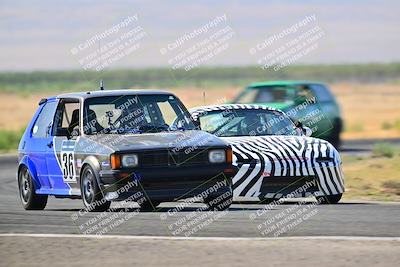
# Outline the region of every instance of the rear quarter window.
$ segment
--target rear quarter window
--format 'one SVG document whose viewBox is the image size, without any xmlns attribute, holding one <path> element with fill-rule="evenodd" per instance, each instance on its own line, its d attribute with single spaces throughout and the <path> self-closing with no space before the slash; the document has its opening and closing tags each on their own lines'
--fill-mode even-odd
<svg viewBox="0 0 400 267">
<path fill-rule="evenodd" d="M 54 117 L 54 113 L 57 106 L 57 102 L 53 101 L 55 102 L 49 102 L 45 103 L 38 116 L 31 130 L 32 136 L 32 137 L 41 138 L 46 137 L 48 134 L 49 126 L 51 126 L 52 121 Z"/>
</svg>

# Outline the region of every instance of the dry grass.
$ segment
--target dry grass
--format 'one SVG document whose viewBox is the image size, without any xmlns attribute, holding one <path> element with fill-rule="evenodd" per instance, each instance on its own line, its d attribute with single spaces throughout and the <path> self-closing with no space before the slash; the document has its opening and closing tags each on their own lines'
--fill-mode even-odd
<svg viewBox="0 0 400 267">
<path fill-rule="evenodd" d="M 400 127 L 382 127 L 382 125 L 387 124 L 395 125 L 400 118 L 400 85 L 390 85 L 386 84 L 374 85 L 348 84 L 334 84 L 332 89 L 337 98 L 342 109 L 346 130 L 343 137 L 348 139 L 353 138 L 379 138 L 400 137 Z"/>
<path fill-rule="evenodd" d="M 342 137 L 347 139 L 354 138 L 377 138 L 400 137 L 400 86 L 387 84 L 368 85 L 354 84 L 334 84 L 331 87 L 339 102 L 342 108 L 343 115 L 345 120 L 346 130 Z M 28 95 L 8 94 L 2 93 L 0 96 L 0 129 L 4 129 L 17 130 L 25 126 L 30 119 L 37 106 L 38 101 L 45 95 Z M 230 100 L 242 90 L 241 86 L 236 87 L 198 88 L 170 89 L 184 102 L 187 107 L 193 107 L 198 105 L 219 103 Z M 205 101 L 202 93 L 205 92 Z"/>
<path fill-rule="evenodd" d="M 19 130 L 22 128 L 26 127 L 26 125 L 30 120 L 38 106 L 38 102 L 39 102 L 41 98 L 46 97 L 43 95 L 26 95 L 12 94 L 0 93 L 0 130 Z"/>
<path fill-rule="evenodd" d="M 392 158 L 371 156 L 366 157 L 344 156 L 343 159 L 343 165 L 345 176 L 345 180 L 346 192 L 344 196 L 345 199 L 355 199 L 393 201 L 400 201 L 400 154 L 398 149 Z"/>
</svg>

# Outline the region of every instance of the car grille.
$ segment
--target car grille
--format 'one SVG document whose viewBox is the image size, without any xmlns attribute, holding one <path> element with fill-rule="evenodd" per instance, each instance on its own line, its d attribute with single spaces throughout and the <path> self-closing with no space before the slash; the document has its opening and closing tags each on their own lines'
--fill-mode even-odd
<svg viewBox="0 0 400 267">
<path fill-rule="evenodd" d="M 314 185 L 307 188 L 306 192 L 313 192 L 318 191 L 318 185 L 314 176 L 299 177 L 287 176 L 273 176 L 269 177 L 265 177 L 262 182 L 261 189 L 262 192 L 281 193 L 285 195 L 291 193 L 304 185 L 308 182 L 314 182 Z"/>
<path fill-rule="evenodd" d="M 139 163 L 140 167 L 151 167 L 174 166 L 186 166 L 199 165 L 203 164 L 208 163 L 208 151 L 204 149 L 205 150 L 196 150 L 186 153 L 185 154 L 185 149 L 181 149 L 181 150 L 177 152 L 173 152 L 168 150 L 152 151 L 144 152 L 140 153 L 139 158 Z"/>
</svg>

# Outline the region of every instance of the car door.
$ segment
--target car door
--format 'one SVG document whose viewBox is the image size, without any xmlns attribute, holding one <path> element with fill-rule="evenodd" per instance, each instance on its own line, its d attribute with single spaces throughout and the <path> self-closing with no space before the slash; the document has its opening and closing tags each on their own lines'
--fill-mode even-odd
<svg viewBox="0 0 400 267">
<path fill-rule="evenodd" d="M 57 100 L 49 100 L 43 104 L 39 114 L 36 119 L 30 131 L 29 141 L 26 146 L 26 151 L 30 151 L 28 153 L 29 157 L 33 162 L 36 169 L 36 174 L 41 186 L 37 190 L 45 191 L 51 188 L 49 180 L 46 159 L 46 155 L 47 151 L 52 145 L 52 140 L 51 131 L 52 123 L 57 105 Z"/>
<path fill-rule="evenodd" d="M 77 183 L 76 171 L 75 152 L 76 135 L 73 131 L 79 128 L 79 115 L 80 105 L 78 99 L 61 99 L 58 104 L 57 108 L 52 132 L 53 138 L 53 147 L 48 149 L 47 158 L 47 165 L 50 185 L 54 194 L 59 195 L 70 195 L 79 194 Z"/>
<path fill-rule="evenodd" d="M 323 115 L 319 123 L 320 129 L 319 128 L 320 137 L 326 137 L 324 138 L 330 137 L 331 133 L 335 130 L 337 130 L 333 128 L 338 127 L 336 119 L 340 117 L 340 111 L 338 106 L 335 101 L 333 96 L 327 87 L 321 84 L 315 84 L 311 86 L 311 90 L 312 89 L 316 98 L 317 103 L 321 110 Z"/>
</svg>

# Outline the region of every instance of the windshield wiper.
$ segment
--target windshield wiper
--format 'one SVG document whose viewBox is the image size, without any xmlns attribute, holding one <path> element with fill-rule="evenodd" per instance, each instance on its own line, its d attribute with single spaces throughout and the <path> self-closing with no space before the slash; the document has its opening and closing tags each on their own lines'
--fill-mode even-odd
<svg viewBox="0 0 400 267">
<path fill-rule="evenodd" d="M 180 126 L 175 126 L 173 127 L 168 129 L 171 131 L 184 131 L 188 130 L 184 127 Z"/>
<path fill-rule="evenodd" d="M 168 131 L 170 129 L 168 125 L 166 124 L 161 125 L 151 124 L 146 124 L 148 125 L 144 125 L 138 126 L 138 129 L 143 132 L 157 132 Z"/>
<path fill-rule="evenodd" d="M 106 133 L 117 134 L 133 134 L 142 133 L 142 131 L 136 128 L 113 128 L 115 129 L 111 129 Z"/>
</svg>

